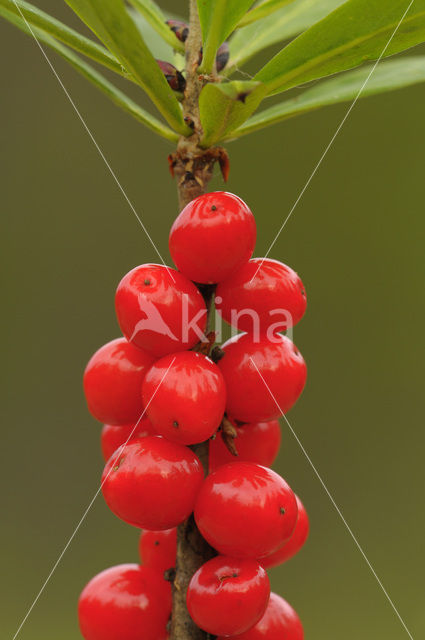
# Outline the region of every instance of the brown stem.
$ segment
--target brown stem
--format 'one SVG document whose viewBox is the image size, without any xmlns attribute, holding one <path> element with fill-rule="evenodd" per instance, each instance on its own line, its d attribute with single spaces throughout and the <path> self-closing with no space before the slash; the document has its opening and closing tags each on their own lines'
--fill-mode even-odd
<svg viewBox="0 0 425 640">
<path fill-rule="evenodd" d="M 192 514 L 189 519 L 179 526 L 177 532 L 177 548 L 176 567 L 173 584 L 173 604 L 170 640 L 212 640 L 212 636 L 197 627 L 189 615 L 186 604 L 186 594 L 189 582 L 195 572 L 208 560 L 215 556 L 215 552 L 201 535 L 196 525 Z M 201 461 L 206 476 L 208 474 L 209 460 L 209 440 L 191 447 Z M 214 292 L 210 287 L 203 293 L 208 309 L 208 325 L 212 314 L 212 303 Z"/>
<path fill-rule="evenodd" d="M 198 13 L 196 0 L 190 0 L 190 19 L 189 34 L 185 43 L 186 53 L 186 62 L 185 75 L 186 85 L 182 105 L 185 122 L 192 128 L 193 134 L 189 137 L 181 137 L 178 144 L 176 153 L 169 155 L 169 161 L 171 173 L 177 180 L 180 211 L 184 208 L 187 204 L 205 191 L 212 176 L 215 163 L 219 163 L 225 181 L 227 181 L 229 170 L 229 161 L 226 151 L 220 147 L 205 149 L 201 148 L 202 133 L 202 127 L 199 110 L 199 97 L 204 84 L 214 78 L 201 77 L 197 72 L 202 44 L 202 36 Z"/>
<path fill-rule="evenodd" d="M 211 636 L 196 626 L 188 613 L 186 603 L 186 596 L 187 588 L 191 578 L 200 566 L 216 554 L 201 535 L 192 516 L 178 527 L 177 538 L 177 547 L 176 570 L 173 585 L 173 606 L 171 624 L 170 640 L 211 640 Z M 203 466 L 205 474 L 208 474 L 209 452 L 209 441 L 191 447 L 199 458 Z M 178 184 L 180 202 L 187 203 L 188 193 L 193 193 L 194 185 L 188 190 L 186 183 Z M 195 181 L 198 186 L 194 198 L 202 194 L 205 190 Z M 208 324 L 212 313 L 212 305 L 209 305 Z M 206 298 L 211 293 L 209 290 L 204 297 Z"/>
<path fill-rule="evenodd" d="M 202 131 L 198 104 L 202 83 L 197 73 L 202 40 L 196 0 L 190 0 L 190 29 L 186 44 L 186 88 L 183 101 L 183 109 L 185 120 L 193 128 L 194 134 L 189 138 L 183 138 L 179 141 L 177 152 L 169 158 L 171 168 L 177 184 L 180 210 L 192 200 L 205 192 L 213 173 L 214 164 L 219 159 L 216 150 L 204 150 L 199 147 Z M 170 640 L 213 640 L 210 635 L 197 627 L 190 617 L 186 605 L 186 591 L 191 578 L 198 568 L 216 554 L 201 535 L 192 516 L 178 527 L 176 570 L 173 586 L 173 607 L 170 634 Z M 192 446 L 201 461 L 206 475 L 208 473 L 209 441 Z M 205 298 L 214 292 L 206 291 Z M 211 316 L 211 305 L 209 305 L 209 316 Z"/>
</svg>

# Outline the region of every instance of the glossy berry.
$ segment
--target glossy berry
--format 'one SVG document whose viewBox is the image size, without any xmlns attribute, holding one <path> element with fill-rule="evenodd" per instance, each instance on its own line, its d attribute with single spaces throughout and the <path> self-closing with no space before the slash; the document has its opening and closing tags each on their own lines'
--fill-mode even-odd
<svg viewBox="0 0 425 640">
<path fill-rule="evenodd" d="M 138 422 L 136 427 L 134 424 L 122 425 L 104 425 L 101 432 L 101 448 L 105 463 L 117 449 L 127 442 L 130 437 L 131 440 L 152 435 L 157 435 L 152 425 L 147 417 L 144 417 Z"/>
<path fill-rule="evenodd" d="M 281 429 L 278 421 L 272 421 L 239 425 L 234 424 L 237 432 L 237 436 L 234 441 L 238 454 L 237 458 L 231 453 L 219 433 L 210 443 L 209 454 L 209 461 L 210 471 L 213 471 L 219 467 L 231 462 L 254 462 L 266 466 L 271 466 L 275 459 L 278 453 L 281 439 Z"/>
<path fill-rule="evenodd" d="M 276 472 L 254 463 L 234 462 L 221 467 L 206 478 L 199 493 L 195 509 L 195 519 L 202 536 L 220 553 L 236 557 L 261 558 L 270 554 L 281 546 L 291 535 L 295 527 L 297 516 L 297 505 L 294 493 L 285 481 Z"/>
<path fill-rule="evenodd" d="M 291 606 L 291 605 L 278 595 L 272 592 L 270 595 L 269 603 L 263 617 L 253 628 L 242 634 L 237 636 L 237 640 L 304 640 L 304 634 L 301 622 L 297 614 Z M 220 637 L 216 640 L 225 640 L 225 637 Z"/>
<path fill-rule="evenodd" d="M 298 496 L 296 496 L 298 511 L 298 516 L 295 528 L 289 540 L 279 549 L 269 556 L 262 559 L 261 563 L 264 568 L 271 568 L 279 565 L 285 562 L 295 555 L 303 546 L 308 538 L 309 530 L 309 521 L 307 513 L 304 506 Z"/>
<path fill-rule="evenodd" d="M 251 260 L 243 266 L 231 277 L 218 285 L 216 295 L 216 308 L 225 320 L 240 330 L 256 335 L 270 331 L 270 336 L 277 332 L 285 331 L 297 324 L 304 314 L 307 305 L 305 290 L 302 282 L 296 272 L 279 261 L 261 258 L 256 258 Z"/>
<path fill-rule="evenodd" d="M 78 611 L 81 634 L 85 640 L 146 640 L 165 640 L 168 636 L 166 627 L 171 611 L 172 602 L 170 585 L 159 572 L 153 569 L 132 564 L 124 564 L 107 569 L 92 579 L 84 589 L 79 598 Z"/>
<path fill-rule="evenodd" d="M 204 476 L 200 461 L 190 449 L 157 436 L 151 436 L 131 441 L 126 446 L 117 460 L 113 455 L 106 465 L 102 477 L 102 491 L 107 504 L 116 515 L 126 522 L 137 527 L 152 530 L 162 530 L 174 527 L 184 521 L 191 513 Z"/>
<path fill-rule="evenodd" d="M 162 265 L 146 264 L 137 267 L 124 276 L 117 288 L 115 303 L 118 321 L 121 329 L 126 338 L 136 346 L 156 357 L 161 357 L 167 354 L 189 349 L 202 339 L 206 324 L 206 307 L 202 295 L 193 283 L 180 273 Z"/>
<path fill-rule="evenodd" d="M 223 374 L 227 389 L 227 412 L 234 419 L 245 422 L 267 421 L 278 418 L 282 413 L 286 413 L 295 403 L 304 388 L 307 372 L 303 357 L 292 342 L 286 337 L 279 334 L 274 336 L 273 341 L 263 337 L 258 342 L 247 334 L 239 334 L 222 345 L 225 356 L 217 363 Z"/>
<path fill-rule="evenodd" d="M 176 566 L 177 534 L 177 529 L 173 528 L 168 530 L 158 531 L 143 531 L 139 539 L 139 553 L 142 565 L 156 569 L 163 572 Z"/>
<path fill-rule="evenodd" d="M 166 356 L 155 363 L 147 373 L 142 388 L 142 397 L 146 403 L 148 416 L 158 433 L 170 440 L 184 444 L 192 444 L 202 442 L 211 437 L 217 430 L 223 417 L 226 400 L 226 391 L 222 375 L 217 366 L 206 356 L 193 352 L 184 352 Z"/>
<path fill-rule="evenodd" d="M 107 424 L 120 425 L 132 422 L 136 423 L 143 413 L 143 406 L 140 391 L 144 376 L 153 363 L 154 359 L 144 351 L 135 347 L 123 338 L 118 338 L 101 347 L 92 357 L 86 367 L 83 380 L 84 389 L 89 410 L 96 419 Z"/>
<path fill-rule="evenodd" d="M 252 255 L 256 239 L 256 227 L 254 218 L 249 208 L 238 196 L 225 192 L 213 192 L 198 197 L 186 206 L 175 221 L 170 232 L 169 245 L 172 258 L 178 269 L 191 280 L 200 283 L 216 283 L 225 280 L 246 263 Z"/>
<path fill-rule="evenodd" d="M 263 616 L 267 606 L 270 594 L 270 584 L 265 570 L 255 561 L 248 559 L 239 559 L 223 556 L 218 556 L 207 562 L 194 574 L 189 584 L 187 595 L 187 607 L 190 615 L 197 626 L 211 634 L 228 636 L 242 633 L 257 623 Z"/>
</svg>

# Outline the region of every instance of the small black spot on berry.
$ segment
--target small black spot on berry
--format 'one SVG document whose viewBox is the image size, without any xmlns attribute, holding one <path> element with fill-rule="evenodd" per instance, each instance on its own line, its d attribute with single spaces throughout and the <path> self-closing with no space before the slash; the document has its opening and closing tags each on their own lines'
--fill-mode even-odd
<svg viewBox="0 0 425 640">
<path fill-rule="evenodd" d="M 212 205 L 211 208 L 212 211 L 216 211 L 217 210 L 217 206 L 216 205 Z"/>
<path fill-rule="evenodd" d="M 282 507 L 280 507 L 280 513 L 281 515 L 285 515 L 286 512 L 284 508 Z"/>
<path fill-rule="evenodd" d="M 159 544 L 160 544 L 158 540 L 155 540 L 154 542 L 154 546 L 159 546 Z"/>
<path fill-rule="evenodd" d="M 174 420 L 173 423 L 173 427 L 178 428 L 179 426 L 179 425 L 178 421 Z"/>
<path fill-rule="evenodd" d="M 144 282 L 145 285 L 148 286 L 152 283 L 151 282 L 149 279 L 145 279 Z"/>
</svg>

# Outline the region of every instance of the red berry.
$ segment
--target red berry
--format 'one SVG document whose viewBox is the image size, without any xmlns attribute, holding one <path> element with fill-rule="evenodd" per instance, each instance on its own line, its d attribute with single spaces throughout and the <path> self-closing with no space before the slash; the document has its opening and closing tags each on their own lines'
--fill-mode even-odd
<svg viewBox="0 0 425 640">
<path fill-rule="evenodd" d="M 183 352 L 167 356 L 156 362 L 147 373 L 142 388 L 142 397 L 146 403 L 148 416 L 157 431 L 169 440 L 185 444 L 192 444 L 204 441 L 211 437 L 217 430 L 223 417 L 226 399 L 225 385 L 219 368 L 206 356 L 193 352 Z"/>
<path fill-rule="evenodd" d="M 126 522 L 137 527 L 152 530 L 162 530 L 174 527 L 184 521 L 193 510 L 196 498 L 204 477 L 202 466 L 196 455 L 189 448 L 170 442 L 160 436 L 150 436 L 129 442 L 118 457 L 112 456 L 105 466 L 102 478 L 102 491 L 107 504 L 116 515 Z"/>
<path fill-rule="evenodd" d="M 142 640 L 165 640 L 168 636 L 166 627 L 171 611 L 172 602 L 170 584 L 166 582 L 159 572 L 153 569 L 132 564 L 124 564 L 107 569 L 92 579 L 84 589 L 79 598 L 78 610 L 81 633 L 85 640 Z"/>
<path fill-rule="evenodd" d="M 206 324 L 207 311 L 203 297 L 195 285 L 180 273 L 163 265 L 145 264 L 135 268 L 122 279 L 117 289 L 115 301 L 118 322 L 125 337 L 135 345 L 156 357 L 161 357 L 170 353 L 189 349 L 202 339 Z"/>
<path fill-rule="evenodd" d="M 294 326 L 303 317 L 306 307 L 306 296 L 303 284 L 296 272 L 279 261 L 261 258 L 256 258 L 251 260 L 243 266 L 231 277 L 218 285 L 216 293 L 216 308 L 225 320 L 240 330 L 258 335 L 270 331 L 270 336 L 277 332 L 285 331 Z"/>
<path fill-rule="evenodd" d="M 101 432 L 101 449 L 105 462 L 110 458 L 112 454 L 130 438 L 131 440 L 156 434 L 155 430 L 147 417 L 140 419 L 136 427 L 134 424 L 122 425 L 104 425 Z"/>
<path fill-rule="evenodd" d="M 176 219 L 171 229 L 169 241 L 170 253 L 178 269 L 191 280 L 201 283 L 218 283 L 229 277 L 251 258 L 254 249 L 256 238 L 256 227 L 254 218 L 249 208 L 239 197 L 227 192 L 214 192 L 199 196 L 188 204 Z"/>
<path fill-rule="evenodd" d="M 118 338 L 101 347 L 92 357 L 86 367 L 83 380 L 84 388 L 89 410 L 96 419 L 107 424 L 120 425 L 132 422 L 136 423 L 143 413 L 143 407 L 140 391 L 143 379 L 154 360 L 149 354 L 135 347 L 123 338 Z"/>
<path fill-rule="evenodd" d="M 301 622 L 297 614 L 288 602 L 273 592 L 270 595 L 269 603 L 263 617 L 253 628 L 242 634 L 237 636 L 237 640 L 304 640 L 304 634 Z M 216 640 L 226 640 L 226 637 L 220 637 Z"/>
<path fill-rule="evenodd" d="M 262 559 L 261 563 L 264 568 L 270 568 L 275 567 L 285 562 L 295 555 L 303 546 L 308 538 L 309 530 L 309 521 L 307 513 L 304 506 L 298 496 L 296 496 L 298 511 L 298 516 L 295 528 L 289 540 L 279 549 L 269 556 Z"/>
<path fill-rule="evenodd" d="M 239 425 L 234 424 L 237 432 L 237 436 L 234 441 L 238 454 L 236 458 L 229 450 L 220 435 L 210 442 L 209 455 L 209 462 L 210 470 L 212 471 L 225 464 L 236 461 L 243 462 L 254 462 L 266 466 L 271 466 L 277 456 L 281 439 L 281 429 L 278 421 L 271 421 Z"/>
<path fill-rule="evenodd" d="M 190 582 L 187 593 L 187 605 L 189 613 L 197 626 L 211 634 L 228 636 L 242 633 L 257 623 L 263 616 L 267 606 L 270 594 L 270 584 L 265 570 L 255 561 L 248 559 L 239 559 L 223 556 L 218 556 L 207 562 L 194 574 Z"/>
<path fill-rule="evenodd" d="M 176 563 L 177 537 L 177 529 L 173 528 L 168 530 L 158 531 L 142 531 L 139 541 L 139 554 L 143 565 L 156 569 L 163 572 L 171 568 L 175 567 Z"/>
<path fill-rule="evenodd" d="M 195 519 L 202 536 L 220 553 L 237 557 L 261 558 L 270 554 L 281 546 L 291 535 L 295 527 L 297 516 L 297 505 L 294 493 L 285 481 L 272 470 L 254 463 L 236 462 L 222 466 L 206 478 L 199 493 L 195 508 Z"/>
<path fill-rule="evenodd" d="M 249 334 L 239 334 L 226 342 L 222 347 L 225 354 L 218 364 L 223 374 L 227 389 L 227 412 L 232 418 L 244 422 L 268 421 L 279 417 L 282 413 L 286 413 L 294 404 L 304 388 L 307 373 L 304 359 L 293 343 L 287 337 L 277 334 L 271 341 L 263 337 L 257 342 Z"/>
</svg>

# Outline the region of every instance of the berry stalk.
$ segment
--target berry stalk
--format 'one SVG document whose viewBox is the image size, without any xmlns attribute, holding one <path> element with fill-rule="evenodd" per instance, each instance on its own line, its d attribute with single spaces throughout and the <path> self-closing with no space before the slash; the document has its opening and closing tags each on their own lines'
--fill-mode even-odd
<svg viewBox="0 0 425 640">
<path fill-rule="evenodd" d="M 186 601 L 187 588 L 192 577 L 201 566 L 217 554 L 200 533 L 196 525 L 193 514 L 191 516 L 177 528 L 177 547 L 175 572 L 172 576 L 172 586 L 173 602 L 170 635 L 170 640 L 212 640 L 213 636 L 200 629 L 194 622 L 188 612 Z M 209 440 L 190 447 L 198 457 L 202 464 L 206 476 L 208 474 L 209 466 Z M 213 308 L 213 292 L 208 288 L 203 294 L 208 308 L 207 325 L 207 331 L 210 324 Z"/>
<path fill-rule="evenodd" d="M 218 156 L 211 150 L 203 150 L 198 146 L 202 133 L 199 112 L 199 95 L 203 85 L 197 71 L 199 63 L 199 52 L 202 46 L 202 37 L 196 0 L 190 0 L 190 19 L 189 34 L 185 42 L 186 52 L 186 87 L 182 104 L 185 121 L 193 130 L 193 135 L 189 138 L 180 138 L 176 153 L 170 158 L 170 166 L 177 182 L 179 209 L 181 210 L 190 202 L 205 192 L 212 177 L 214 165 Z M 172 585 L 173 601 L 170 635 L 170 640 L 210 640 L 212 636 L 199 628 L 191 618 L 187 609 L 186 598 L 187 589 L 192 576 L 204 563 L 216 554 L 200 533 L 192 515 L 177 528 L 177 551 L 175 573 Z M 208 474 L 209 454 L 209 441 L 191 447 L 201 461 L 205 474 Z M 213 305 L 213 291 L 206 289 L 204 295 L 208 311 L 207 327 L 210 323 Z"/>
<path fill-rule="evenodd" d="M 200 629 L 194 622 L 188 612 L 186 601 L 187 588 L 192 577 L 199 568 L 208 560 L 214 557 L 216 553 L 199 532 L 192 514 L 188 519 L 177 527 L 177 548 L 175 574 L 170 577 L 173 579 L 172 586 L 173 602 L 170 635 L 170 640 L 212 640 L 213 636 Z M 202 464 L 206 476 L 209 472 L 209 440 L 190 447 L 198 457 Z M 207 334 L 209 329 L 213 308 L 213 302 L 214 292 L 208 287 L 204 293 L 208 311 L 207 322 Z"/>
</svg>

